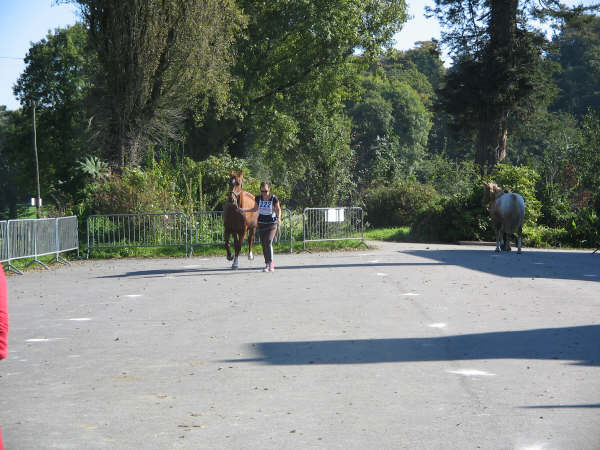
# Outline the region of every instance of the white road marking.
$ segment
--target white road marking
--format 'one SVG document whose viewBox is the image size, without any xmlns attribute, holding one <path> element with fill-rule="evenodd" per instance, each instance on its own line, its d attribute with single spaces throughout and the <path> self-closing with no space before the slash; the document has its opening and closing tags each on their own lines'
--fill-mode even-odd
<svg viewBox="0 0 600 450">
<path fill-rule="evenodd" d="M 401 294 L 404 296 L 417 296 L 421 294 L 415 293 L 410 292 L 408 293 Z"/>
<path fill-rule="evenodd" d="M 518 447 L 518 450 L 542 450 L 546 448 L 548 448 L 547 447 L 546 443 L 541 443 L 537 444 L 527 445 L 522 447 Z"/>
<path fill-rule="evenodd" d="M 495 374 L 483 371 L 472 369 L 461 369 L 459 370 L 451 370 L 447 371 L 447 373 L 458 374 L 458 375 L 469 376 L 495 376 Z"/>
<path fill-rule="evenodd" d="M 369 261 L 369 263 L 377 263 L 380 261 L 378 260 L 371 260 L 373 261 Z"/>
<path fill-rule="evenodd" d="M 47 342 L 57 340 L 64 340 L 64 338 L 30 338 L 32 339 L 27 339 L 26 342 Z"/>
<path fill-rule="evenodd" d="M 387 276 L 389 275 L 385 273 L 381 273 L 379 272 L 378 271 L 377 276 L 385 277 L 383 276 Z"/>
<path fill-rule="evenodd" d="M 131 298 L 135 298 L 143 296 L 140 294 L 128 294 L 130 295 L 125 295 L 125 297 Z"/>
<path fill-rule="evenodd" d="M 444 328 L 448 325 L 444 323 L 434 323 L 427 326 L 434 328 Z"/>
<path fill-rule="evenodd" d="M 82 318 L 75 318 L 67 319 L 70 321 L 90 321 L 93 319 L 89 318 L 85 318 L 86 317 Z"/>
</svg>

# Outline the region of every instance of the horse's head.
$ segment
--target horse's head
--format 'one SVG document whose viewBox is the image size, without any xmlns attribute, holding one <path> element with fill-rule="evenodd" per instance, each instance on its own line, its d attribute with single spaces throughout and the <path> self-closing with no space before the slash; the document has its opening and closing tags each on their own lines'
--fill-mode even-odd
<svg viewBox="0 0 600 450">
<path fill-rule="evenodd" d="M 237 204 L 237 201 L 242 191 L 243 177 L 243 171 L 236 173 L 232 171 L 230 175 L 229 182 L 229 201 Z"/>
<path fill-rule="evenodd" d="M 484 192 L 482 201 L 482 205 L 485 206 L 492 203 L 505 192 L 495 183 L 491 182 L 484 182 Z"/>
</svg>

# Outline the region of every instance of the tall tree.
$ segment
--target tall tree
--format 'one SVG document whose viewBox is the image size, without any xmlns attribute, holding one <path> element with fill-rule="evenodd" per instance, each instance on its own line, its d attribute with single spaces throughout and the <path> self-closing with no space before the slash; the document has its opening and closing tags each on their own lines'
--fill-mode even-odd
<svg viewBox="0 0 600 450">
<path fill-rule="evenodd" d="M 470 0 L 436 0 L 436 6 L 431 12 L 437 16 L 447 31 L 442 34 L 442 42 L 448 46 L 455 63 L 448 75 L 447 83 L 443 90 L 447 108 L 455 118 L 455 125 L 466 134 L 473 133 L 476 137 L 476 161 L 484 173 L 506 158 L 509 119 L 512 114 L 533 108 L 549 83 L 548 72 L 549 67 L 543 58 L 545 40 L 542 33 L 532 29 L 528 20 L 536 11 L 529 0 Z M 543 5 L 559 8 L 557 0 L 544 0 Z"/>
<path fill-rule="evenodd" d="M 85 102 L 91 88 L 91 76 L 95 68 L 95 54 L 86 47 L 87 30 L 81 23 L 64 28 L 56 29 L 38 42 L 32 44 L 25 59 L 26 67 L 14 86 L 14 91 L 22 106 L 23 118 L 13 117 L 15 125 L 25 119 L 27 127 L 15 126 L 12 131 L 25 134 L 20 137 L 12 137 L 23 144 L 6 149 L 7 154 L 22 170 L 19 176 L 23 181 L 21 188 L 29 188 L 30 182 L 34 177 L 33 167 L 32 134 L 32 108 L 35 107 L 37 119 L 37 135 L 41 188 L 44 193 L 54 196 L 58 205 L 67 203 L 67 198 L 73 196 L 79 187 L 74 163 L 89 151 L 86 142 L 86 130 L 87 124 Z"/>
<path fill-rule="evenodd" d="M 356 70 L 353 54 L 359 50 L 370 56 L 377 55 L 383 47 L 391 46 L 393 37 L 407 17 L 405 0 L 321 0 L 309 1 L 275 0 L 260 2 L 248 0 L 238 0 L 238 4 L 248 18 L 248 26 L 245 34 L 238 36 L 236 44 L 238 58 L 233 71 L 237 79 L 233 91 L 236 101 L 224 116 L 210 118 L 202 123 L 204 129 L 196 131 L 195 146 L 205 146 L 207 141 L 211 145 L 206 151 L 214 152 L 227 149 L 236 156 L 243 156 L 250 150 L 252 129 L 256 124 L 255 119 L 264 117 L 261 111 L 270 109 L 273 104 L 279 103 L 282 96 L 292 103 L 301 102 L 304 95 L 299 88 L 304 87 L 312 89 L 311 85 L 322 89 L 321 98 L 325 98 L 338 89 L 337 98 L 342 94 L 339 90 L 342 80 L 349 71 Z M 295 94 L 300 96 L 299 100 L 294 99 Z"/>
<path fill-rule="evenodd" d="M 600 16 L 585 14 L 574 14 L 568 16 L 560 31 L 553 40 L 557 47 L 557 51 L 552 53 L 551 57 L 560 63 L 562 70 L 555 78 L 560 89 L 560 93 L 553 105 L 553 110 L 563 110 L 580 117 L 586 114 L 588 106 L 592 108 L 596 113 L 600 113 Z"/>
<path fill-rule="evenodd" d="M 181 139 L 180 128 L 186 109 L 198 107 L 198 99 L 210 96 L 220 103 L 226 98 L 229 81 L 229 66 L 233 59 L 232 43 L 243 22 L 234 0 L 74 0 L 80 7 L 89 31 L 90 43 L 97 52 L 101 68 L 95 81 L 95 109 L 92 122 L 100 145 L 113 165 L 123 166 L 137 164 L 148 145 L 170 139 Z"/>
</svg>

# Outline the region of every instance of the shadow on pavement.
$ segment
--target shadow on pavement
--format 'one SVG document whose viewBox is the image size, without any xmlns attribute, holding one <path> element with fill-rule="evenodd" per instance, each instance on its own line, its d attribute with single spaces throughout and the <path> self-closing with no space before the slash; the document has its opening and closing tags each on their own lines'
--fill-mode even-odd
<svg viewBox="0 0 600 450">
<path fill-rule="evenodd" d="M 369 364 L 374 363 L 504 359 L 533 359 L 573 361 L 574 365 L 600 366 L 600 325 L 581 326 L 472 334 L 430 338 L 411 338 L 301 341 L 283 342 L 261 342 L 249 344 L 251 351 L 256 352 L 257 358 L 228 360 L 227 362 L 252 362 L 275 365 L 342 364 Z"/>
<path fill-rule="evenodd" d="M 579 408 L 600 408 L 600 404 L 574 404 L 572 405 L 546 405 L 524 406 L 520 407 L 523 409 L 556 409 Z"/>
<path fill-rule="evenodd" d="M 231 274 L 253 272 L 261 272 L 263 267 L 261 264 L 255 267 L 243 267 L 233 270 L 230 268 L 175 269 L 153 270 L 149 270 L 129 272 L 121 274 L 101 276 L 96 278 L 111 278 L 155 276 L 170 275 L 187 275 L 194 274 L 198 275 Z M 328 269 L 351 268 L 378 267 L 392 267 L 433 266 L 443 265 L 443 263 L 433 263 L 428 262 L 424 263 L 391 263 L 360 263 L 338 264 L 317 264 L 295 265 L 277 265 L 276 271 L 287 270 L 314 269 Z"/>
<path fill-rule="evenodd" d="M 414 250 L 400 251 L 399 253 L 407 254 L 436 261 L 441 264 L 456 266 L 509 278 L 532 278 L 565 279 L 600 282 L 600 258 L 592 253 L 560 251 L 544 251 L 524 249 L 522 254 L 518 254 L 514 251 L 510 253 L 502 252 L 497 254 L 493 249 L 487 250 L 459 250 L 455 249 L 439 250 Z"/>
<path fill-rule="evenodd" d="M 565 279 L 600 282 L 600 257 L 591 253 L 560 251 L 562 252 L 526 250 L 520 255 L 515 252 L 498 254 L 491 250 L 466 250 L 448 249 L 446 250 L 410 250 L 397 252 L 406 255 L 410 255 L 420 258 L 413 261 L 360 263 L 316 264 L 278 265 L 277 270 L 329 269 L 401 267 L 405 268 L 430 266 L 434 267 L 457 266 L 508 278 L 532 278 Z M 234 271 L 230 267 L 208 268 L 193 268 L 144 270 L 112 275 L 100 276 L 99 278 L 147 277 L 156 277 L 170 275 L 188 276 L 193 275 L 201 276 L 212 275 L 231 275 L 262 271 L 262 263 L 249 267 L 242 267 Z"/>
</svg>

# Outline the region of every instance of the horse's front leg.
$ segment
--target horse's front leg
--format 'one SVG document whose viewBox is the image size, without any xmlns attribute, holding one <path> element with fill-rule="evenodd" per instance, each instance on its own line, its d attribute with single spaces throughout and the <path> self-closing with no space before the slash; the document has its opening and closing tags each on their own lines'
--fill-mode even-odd
<svg viewBox="0 0 600 450">
<path fill-rule="evenodd" d="M 234 249 L 235 255 L 233 259 L 232 269 L 238 269 L 239 266 L 238 259 L 241 248 L 241 239 L 239 233 L 235 232 L 234 234 L 233 232 L 234 242 Z"/>
<path fill-rule="evenodd" d="M 249 247 L 248 258 L 248 259 L 253 261 L 254 257 L 252 250 L 254 236 L 256 228 L 249 228 L 248 233 L 248 249 Z"/>
<path fill-rule="evenodd" d="M 225 231 L 224 236 L 224 241 L 225 248 L 227 252 L 227 260 L 230 261 L 234 259 L 233 255 L 231 253 L 230 242 L 229 242 L 231 234 L 229 231 Z"/>
</svg>

